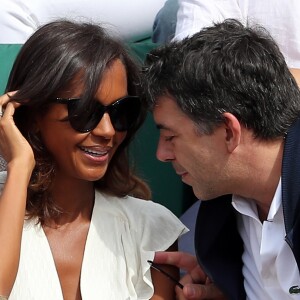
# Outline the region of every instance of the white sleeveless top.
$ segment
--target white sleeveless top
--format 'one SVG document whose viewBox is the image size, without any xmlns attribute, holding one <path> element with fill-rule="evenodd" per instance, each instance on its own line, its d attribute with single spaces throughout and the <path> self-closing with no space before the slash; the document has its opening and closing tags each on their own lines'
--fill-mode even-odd
<svg viewBox="0 0 300 300">
<path fill-rule="evenodd" d="M 130 197 L 120 198 L 106 195 L 96 191 L 95 196 L 95 203 L 86 243 L 81 273 L 80 287 L 83 300 L 95 300 L 103 299 L 107 300 L 148 299 L 153 295 L 153 288 L 148 260 L 153 260 L 155 251 L 165 250 L 171 246 L 179 236 L 187 231 L 186 227 L 166 208 L 151 201 L 147 201 Z M 42 227 L 36 224 L 36 220 L 24 221 L 19 270 L 9 300 L 63 300 L 61 287 L 48 241 Z M 0 173 L 0 184 L 3 183 L 2 177 Z"/>
</svg>

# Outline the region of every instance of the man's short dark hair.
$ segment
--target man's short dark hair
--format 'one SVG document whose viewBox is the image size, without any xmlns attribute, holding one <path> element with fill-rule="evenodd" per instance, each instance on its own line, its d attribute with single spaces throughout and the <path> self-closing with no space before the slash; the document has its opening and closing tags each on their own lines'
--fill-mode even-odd
<svg viewBox="0 0 300 300">
<path fill-rule="evenodd" d="M 233 19 L 229 19 L 206 28 L 192 36 L 181 41 L 176 41 L 156 49 L 151 52 L 146 59 L 144 71 L 144 91 L 151 106 L 155 105 L 158 97 L 165 94 L 170 94 L 184 112 L 208 134 L 224 121 L 223 112 L 233 113 L 245 127 L 252 130 L 256 138 L 271 139 L 282 137 L 290 126 L 299 115 L 300 107 L 300 96 L 299 89 L 285 62 L 284 58 L 277 45 L 265 29 L 261 27 L 248 27 Z"/>
</svg>

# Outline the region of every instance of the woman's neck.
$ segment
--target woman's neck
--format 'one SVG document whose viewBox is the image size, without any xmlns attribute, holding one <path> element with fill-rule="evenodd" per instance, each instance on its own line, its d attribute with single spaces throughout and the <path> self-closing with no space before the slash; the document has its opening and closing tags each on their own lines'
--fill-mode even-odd
<svg viewBox="0 0 300 300">
<path fill-rule="evenodd" d="M 93 209 L 95 193 L 94 188 L 94 183 L 74 178 L 69 178 L 65 176 L 59 176 L 59 175 L 54 178 L 53 184 L 51 190 L 51 197 L 54 202 L 62 212 L 56 220 L 50 220 L 46 222 L 50 225 L 61 226 L 70 223 L 79 222 L 90 221 Z"/>
</svg>

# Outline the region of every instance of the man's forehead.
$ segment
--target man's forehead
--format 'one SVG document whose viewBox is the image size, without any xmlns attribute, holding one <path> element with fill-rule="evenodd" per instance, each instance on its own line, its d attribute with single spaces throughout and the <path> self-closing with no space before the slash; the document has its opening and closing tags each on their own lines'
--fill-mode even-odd
<svg viewBox="0 0 300 300">
<path fill-rule="evenodd" d="M 162 95 L 157 96 L 155 100 L 156 100 L 156 104 L 157 104 L 162 101 L 167 100 L 175 101 L 174 102 L 176 105 L 176 99 L 173 95 L 168 92 L 165 92 L 161 94 Z"/>
<path fill-rule="evenodd" d="M 156 124 L 157 129 L 161 130 L 172 131 L 172 128 L 169 126 L 165 124 L 159 123 Z"/>
<path fill-rule="evenodd" d="M 193 126 L 193 122 L 180 108 L 174 99 L 167 96 L 162 96 L 156 104 L 153 109 L 153 114 L 154 120 L 158 129 L 162 130 L 166 130 L 174 132 L 179 132 L 182 126 Z"/>
<path fill-rule="evenodd" d="M 175 98 L 167 94 L 163 94 L 163 95 L 157 97 L 155 103 L 155 104 L 153 107 L 153 113 L 164 113 L 173 114 L 177 111 L 180 111 L 180 108 L 176 102 Z"/>
</svg>

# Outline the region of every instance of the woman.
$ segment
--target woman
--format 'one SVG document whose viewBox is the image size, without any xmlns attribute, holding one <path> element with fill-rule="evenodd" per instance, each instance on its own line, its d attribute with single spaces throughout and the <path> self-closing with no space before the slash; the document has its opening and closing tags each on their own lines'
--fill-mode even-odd
<svg viewBox="0 0 300 300">
<path fill-rule="evenodd" d="M 139 81 L 137 69 L 120 42 L 109 36 L 101 27 L 90 24 L 80 24 L 67 21 L 57 21 L 43 26 L 25 43 L 16 60 L 8 82 L 7 91 L 12 91 L 0 98 L 0 105 L 6 109 L 0 120 L 0 151 L 7 162 L 7 175 L 2 173 L 5 182 L 0 199 L 0 242 L 4 247 L 0 246 L 0 293 L 10 299 L 66 299 L 174 299 L 174 285 L 157 272 L 151 272 L 147 260 L 153 260 L 154 251 L 173 249 L 177 239 L 186 229 L 171 212 L 157 204 L 135 198 L 150 199 L 148 186 L 132 173 L 127 158 L 128 145 L 144 119 L 146 110 L 143 103 L 137 98 Z"/>
</svg>

